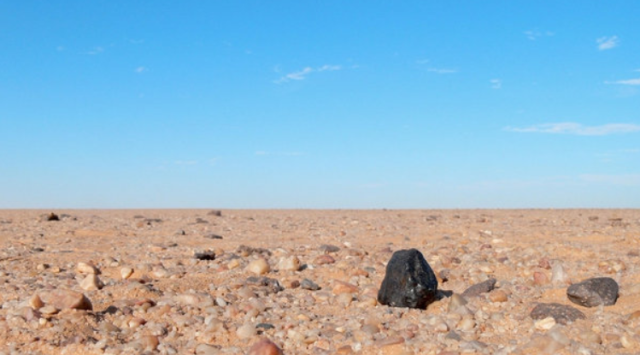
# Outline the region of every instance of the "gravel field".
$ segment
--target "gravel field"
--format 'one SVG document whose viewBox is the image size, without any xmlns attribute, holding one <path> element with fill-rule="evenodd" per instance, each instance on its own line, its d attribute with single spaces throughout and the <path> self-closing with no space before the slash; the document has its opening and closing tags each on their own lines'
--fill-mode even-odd
<svg viewBox="0 0 640 355">
<path fill-rule="evenodd" d="M 53 210 L 0 210 L 0 354 L 449 354 L 640 354 L 640 210 Z M 426 308 L 389 307 L 378 296 L 387 266 L 396 251 L 416 248 L 424 257 L 437 281 L 437 292 Z"/>
</svg>

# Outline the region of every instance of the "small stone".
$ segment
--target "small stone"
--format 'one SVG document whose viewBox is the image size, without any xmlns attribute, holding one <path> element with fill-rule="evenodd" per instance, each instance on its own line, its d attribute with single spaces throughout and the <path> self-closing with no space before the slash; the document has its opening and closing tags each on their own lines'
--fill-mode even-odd
<svg viewBox="0 0 640 355">
<path fill-rule="evenodd" d="M 85 290 L 88 291 L 98 290 L 102 288 L 103 287 L 103 283 L 102 282 L 97 275 L 93 274 L 88 274 L 80 283 L 80 287 Z"/>
<path fill-rule="evenodd" d="M 253 344 L 248 353 L 248 355 L 283 355 L 283 351 L 273 342 L 267 339 L 261 339 L 261 340 Z"/>
<path fill-rule="evenodd" d="M 569 278 L 563 267 L 561 263 L 555 263 L 552 268 L 552 273 L 551 282 L 554 284 L 565 284 L 569 282 Z"/>
<path fill-rule="evenodd" d="M 585 343 L 589 344 L 593 343 L 594 344 L 600 344 L 602 343 L 602 339 L 600 335 L 592 330 L 588 329 L 588 330 L 581 332 L 580 333 L 580 337 Z"/>
<path fill-rule="evenodd" d="M 76 267 L 76 271 L 81 274 L 99 274 L 99 270 L 94 266 L 92 264 L 81 262 L 79 262 Z"/>
<path fill-rule="evenodd" d="M 60 221 L 60 217 L 56 214 L 52 212 L 46 217 L 47 222 L 48 221 Z"/>
<path fill-rule="evenodd" d="M 147 351 L 155 351 L 159 344 L 158 338 L 156 336 L 150 335 L 144 335 L 140 337 L 139 342 L 144 350 Z"/>
<path fill-rule="evenodd" d="M 222 239 L 224 238 L 220 235 L 211 233 L 206 235 L 205 234 L 204 238 L 211 239 L 223 240 Z"/>
<path fill-rule="evenodd" d="M 308 290 L 315 291 L 320 289 L 319 285 L 314 282 L 311 280 L 304 278 L 300 284 L 300 288 Z"/>
<path fill-rule="evenodd" d="M 534 324 L 535 328 L 539 330 L 545 330 L 545 331 L 549 330 L 555 326 L 557 324 L 555 320 L 552 316 L 550 316 L 543 319 L 537 320 Z"/>
<path fill-rule="evenodd" d="M 464 297 L 459 294 L 454 293 L 450 298 L 450 301 L 448 307 L 448 312 L 453 312 L 457 310 L 459 308 L 467 304 L 468 302 Z"/>
<path fill-rule="evenodd" d="M 279 270 L 288 271 L 297 271 L 301 268 L 301 263 L 298 257 L 296 256 L 292 256 L 288 257 L 284 257 L 280 260 L 278 264 L 278 268 Z"/>
<path fill-rule="evenodd" d="M 234 269 L 240 266 L 240 264 L 241 264 L 239 259 L 233 259 L 228 263 L 227 264 L 227 268 L 230 270 Z"/>
<path fill-rule="evenodd" d="M 493 290 L 497 281 L 496 279 L 492 278 L 487 280 L 471 286 L 465 290 L 462 294 L 465 298 L 470 298 L 478 296 L 483 293 L 487 293 Z"/>
<path fill-rule="evenodd" d="M 215 345 L 203 344 L 199 344 L 196 348 L 196 355 L 217 355 L 221 352 L 220 351 L 219 347 L 213 346 Z"/>
<path fill-rule="evenodd" d="M 535 271 L 533 274 L 533 276 L 534 284 L 539 285 L 544 285 L 548 284 L 549 280 L 546 274 L 546 273 L 539 271 Z"/>
<path fill-rule="evenodd" d="M 585 319 L 586 317 L 584 313 L 573 307 L 556 303 L 540 303 L 534 308 L 530 314 L 531 318 L 538 320 L 543 319 L 549 317 L 553 317 L 556 322 L 560 324 L 566 325 L 567 323 L 576 321 L 578 319 Z"/>
<path fill-rule="evenodd" d="M 270 271 L 270 267 L 268 263 L 265 259 L 261 258 L 258 258 L 247 265 L 246 270 L 255 274 L 259 275 L 263 275 L 269 272 Z"/>
<path fill-rule="evenodd" d="M 30 307 L 37 310 L 44 306 L 44 304 L 43 302 L 37 293 L 30 298 L 29 303 Z"/>
<path fill-rule="evenodd" d="M 334 284 L 333 290 L 332 290 L 335 295 L 338 295 L 346 293 L 353 294 L 351 293 L 356 293 L 359 291 L 358 287 L 349 283 L 337 280 L 336 280 Z"/>
<path fill-rule="evenodd" d="M 601 305 L 607 306 L 615 304 L 618 297 L 619 287 L 616 281 L 608 277 L 602 277 L 598 278 L 593 278 L 571 285 L 567 290 L 567 295 L 570 301 L 576 304 L 586 307 L 595 307 Z"/>
<path fill-rule="evenodd" d="M 340 250 L 340 247 L 333 245 L 324 244 L 319 247 L 319 249 L 320 251 L 326 254 L 339 252 L 338 251 Z"/>
<path fill-rule="evenodd" d="M 92 306 L 91 302 L 84 294 L 66 289 L 58 289 L 48 292 L 42 292 L 39 296 L 46 305 L 50 305 L 60 310 L 67 309 L 92 310 Z"/>
<path fill-rule="evenodd" d="M 215 252 L 210 250 L 206 250 L 208 251 L 194 252 L 194 258 L 196 258 L 198 260 L 203 260 L 210 261 L 215 260 L 216 256 Z"/>
<path fill-rule="evenodd" d="M 128 267 L 124 267 L 120 269 L 120 274 L 122 279 L 127 279 L 132 275 L 134 271 L 132 268 Z"/>
<path fill-rule="evenodd" d="M 322 254 L 314 259 L 314 264 L 319 265 L 331 264 L 335 263 L 335 259 L 330 255 L 326 254 Z"/>
<path fill-rule="evenodd" d="M 416 249 L 411 249 L 407 250 L 401 250 L 394 252 L 387 266 L 385 275 L 378 293 L 378 299 L 379 303 L 395 307 L 402 307 L 426 309 L 428 305 L 436 300 L 437 289 L 438 285 L 436 277 L 433 271 L 425 259 L 421 252 Z"/>
<path fill-rule="evenodd" d="M 508 296 L 506 292 L 502 290 L 495 290 L 489 293 L 489 298 L 491 302 L 498 303 L 507 302 L 508 298 Z"/>
<path fill-rule="evenodd" d="M 221 217 L 222 216 L 222 212 L 219 210 L 212 210 L 208 212 L 207 215 L 218 217 Z"/>
<path fill-rule="evenodd" d="M 241 339 L 247 339 L 253 337 L 257 333 L 256 329 L 253 325 L 249 323 L 245 323 L 245 324 L 239 327 L 236 332 L 237 336 Z"/>
</svg>

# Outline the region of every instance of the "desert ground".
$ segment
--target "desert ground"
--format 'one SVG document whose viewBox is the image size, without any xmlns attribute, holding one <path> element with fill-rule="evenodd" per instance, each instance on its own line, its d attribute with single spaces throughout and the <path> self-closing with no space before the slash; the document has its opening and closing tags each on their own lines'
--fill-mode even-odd
<svg viewBox="0 0 640 355">
<path fill-rule="evenodd" d="M 278 354 L 332 354 L 640 354 L 640 210 L 216 210 L 0 210 L 0 354 Z M 377 294 L 393 251 L 418 248 L 438 278 L 439 298 L 425 309 L 391 307 L 378 303 Z M 567 296 L 568 286 L 593 277 L 611 277 L 620 286 L 616 304 L 585 307 L 571 302 Z M 531 314 L 538 305 L 554 303 L 569 306 L 584 316 L 567 321 L 557 314 Z M 474 293 L 464 292 L 471 286 L 495 279 L 495 286 Z M 262 348 L 252 346 L 263 339 L 271 341 Z"/>
</svg>

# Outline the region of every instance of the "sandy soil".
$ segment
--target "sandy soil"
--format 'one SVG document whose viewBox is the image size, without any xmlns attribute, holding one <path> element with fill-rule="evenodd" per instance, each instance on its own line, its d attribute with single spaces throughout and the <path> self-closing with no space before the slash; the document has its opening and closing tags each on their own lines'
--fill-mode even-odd
<svg viewBox="0 0 640 355">
<path fill-rule="evenodd" d="M 636 210 L 273 210 L 222 210 L 219 216 L 208 210 L 0 210 L 0 354 L 244 354 L 260 339 L 269 338 L 287 354 L 451 354 L 474 353 L 497 354 L 640 354 L 640 249 L 640 211 Z M 424 310 L 386 307 L 375 299 L 393 251 L 410 248 L 420 249 L 438 277 L 442 298 Z M 602 276 L 612 277 L 621 288 L 616 305 L 587 308 L 569 302 L 565 291 L 571 283 Z M 538 303 L 570 304 L 587 317 L 565 325 L 532 319 L 529 313 Z M 466 300 L 466 306 L 454 307 L 450 291 L 459 295 L 468 287 L 495 277 L 497 289 Z M 74 297 L 78 291 L 91 301 L 92 310 L 65 309 L 54 305 L 52 298 Z M 59 216 L 60 221 L 46 221 L 50 211 Z M 256 263 L 266 259 L 269 269 Z M 93 265 L 98 278 L 88 274 Z"/>
</svg>

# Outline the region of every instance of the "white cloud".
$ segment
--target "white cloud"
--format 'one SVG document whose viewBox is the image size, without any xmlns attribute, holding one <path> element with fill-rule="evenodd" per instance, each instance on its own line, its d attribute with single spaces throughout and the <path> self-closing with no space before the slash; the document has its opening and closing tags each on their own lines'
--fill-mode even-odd
<svg viewBox="0 0 640 355">
<path fill-rule="evenodd" d="M 416 60 L 416 64 L 423 65 L 429 63 L 429 60 L 427 59 L 422 59 L 420 60 Z"/>
<path fill-rule="evenodd" d="M 135 70 L 136 73 L 140 74 L 147 71 L 148 70 L 147 68 L 143 66 L 140 66 L 135 69 Z"/>
<path fill-rule="evenodd" d="M 598 45 L 598 49 L 602 51 L 603 50 L 607 50 L 612 49 L 618 46 L 619 40 L 617 36 L 613 36 L 609 37 L 604 36 L 597 39 L 596 42 Z"/>
<path fill-rule="evenodd" d="M 429 68 L 427 69 L 430 73 L 431 72 L 439 74 L 449 74 L 456 73 L 459 71 L 455 69 L 437 68 Z"/>
<path fill-rule="evenodd" d="M 179 165 L 185 166 L 188 165 L 194 165 L 198 164 L 198 161 L 194 160 L 177 160 L 179 161 L 174 161 L 174 164 Z"/>
<path fill-rule="evenodd" d="M 545 36 L 550 37 L 550 36 L 554 36 L 554 32 L 548 31 L 543 32 L 536 30 L 528 30 L 524 32 L 525 36 L 530 40 L 534 41 L 541 37 Z"/>
<path fill-rule="evenodd" d="M 537 133 L 560 134 L 564 134 L 586 136 L 601 136 L 615 134 L 636 132 L 640 131 L 640 125 L 632 124 L 615 123 L 596 126 L 585 126 L 579 123 L 567 122 L 561 123 L 550 123 L 521 128 L 513 127 L 505 127 L 504 130 L 508 131 L 524 133 Z"/>
<path fill-rule="evenodd" d="M 579 179 L 585 182 L 590 183 L 595 183 L 612 185 L 629 186 L 640 186 L 640 174 L 621 174 L 617 175 L 603 174 L 584 174 L 579 176 Z"/>
<path fill-rule="evenodd" d="M 606 81 L 605 84 L 609 84 L 626 85 L 630 85 L 635 86 L 640 85 L 640 78 L 635 78 L 633 79 L 629 79 L 613 81 Z"/>
<path fill-rule="evenodd" d="M 91 55 L 96 55 L 101 53 L 104 52 L 104 48 L 99 46 L 97 47 L 95 47 L 91 50 L 87 52 L 86 53 L 86 54 Z"/>
<path fill-rule="evenodd" d="M 491 79 L 490 81 L 492 90 L 493 89 L 501 89 L 502 85 L 502 80 L 500 79 Z"/>
<path fill-rule="evenodd" d="M 287 74 L 274 81 L 274 83 L 279 84 L 288 82 L 293 80 L 298 81 L 305 80 L 310 73 L 319 72 L 334 71 L 341 70 L 343 66 L 337 65 L 324 65 L 318 68 L 306 67 L 301 70 Z"/>
<path fill-rule="evenodd" d="M 339 65 L 324 65 L 316 70 L 319 72 L 328 71 L 333 71 L 340 70 L 343 68 Z"/>
</svg>

